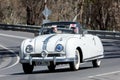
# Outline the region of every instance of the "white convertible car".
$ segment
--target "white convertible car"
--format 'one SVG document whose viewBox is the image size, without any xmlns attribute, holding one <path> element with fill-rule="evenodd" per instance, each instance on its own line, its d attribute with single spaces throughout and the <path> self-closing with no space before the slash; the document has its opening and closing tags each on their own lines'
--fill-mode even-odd
<svg viewBox="0 0 120 80">
<path fill-rule="evenodd" d="M 103 46 L 100 39 L 97 36 L 85 33 L 84 32 L 82 29 L 82 26 L 77 22 L 49 22 L 51 23 L 47 23 L 43 24 L 41 28 L 38 36 L 33 39 L 27 39 L 22 42 L 19 55 L 20 57 L 20 62 L 22 65 L 24 73 L 32 73 L 34 68 L 34 66 L 42 65 L 46 65 L 50 71 L 54 71 L 57 64 L 69 64 L 71 70 L 75 70 L 74 71 L 79 69 L 81 63 L 88 61 L 91 61 L 93 65 L 93 67 L 99 67 L 101 63 L 101 60 L 99 59 L 103 58 L 103 52 L 104 54 Z"/>
</svg>

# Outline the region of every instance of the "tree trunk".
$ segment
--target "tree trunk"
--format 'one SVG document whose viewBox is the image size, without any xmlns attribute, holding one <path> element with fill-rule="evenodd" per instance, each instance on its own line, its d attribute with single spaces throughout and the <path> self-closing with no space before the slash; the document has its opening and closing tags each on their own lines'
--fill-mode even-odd
<svg viewBox="0 0 120 80">
<path fill-rule="evenodd" d="M 32 9 L 31 8 L 27 6 L 27 25 L 35 25 L 34 13 Z"/>
</svg>

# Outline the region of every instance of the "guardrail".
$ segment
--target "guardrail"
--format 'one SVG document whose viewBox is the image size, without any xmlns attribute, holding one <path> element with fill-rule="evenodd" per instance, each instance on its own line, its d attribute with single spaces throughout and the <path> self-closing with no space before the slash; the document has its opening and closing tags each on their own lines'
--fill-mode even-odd
<svg viewBox="0 0 120 80">
<path fill-rule="evenodd" d="M 108 31 L 96 30 L 88 30 L 87 32 L 90 34 L 96 35 L 103 39 L 120 39 L 120 32 L 116 31 Z"/>
<path fill-rule="evenodd" d="M 28 25 L 20 25 L 22 24 L 17 25 L 5 24 L 0 24 L 0 29 L 7 30 L 20 31 L 30 32 L 34 33 L 39 31 L 40 27 L 41 26 Z"/>
<path fill-rule="evenodd" d="M 27 25 L 14 25 L 4 24 L 0 24 L 0 29 L 7 30 L 19 31 L 30 32 L 35 34 L 36 36 L 38 34 L 40 27 L 41 26 Z M 96 35 L 103 39 L 120 39 L 120 32 L 116 31 L 118 32 L 111 31 L 107 31 L 95 30 L 87 30 L 87 33 L 91 34 Z"/>
</svg>

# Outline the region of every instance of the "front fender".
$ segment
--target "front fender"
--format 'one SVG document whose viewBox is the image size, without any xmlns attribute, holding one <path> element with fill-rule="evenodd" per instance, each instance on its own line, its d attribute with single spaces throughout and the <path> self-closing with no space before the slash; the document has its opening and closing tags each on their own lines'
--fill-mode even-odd
<svg viewBox="0 0 120 80">
<path fill-rule="evenodd" d="M 67 47 L 65 49 L 67 58 L 71 58 L 75 57 L 75 52 L 77 48 L 78 47 L 82 48 L 82 41 L 81 43 L 80 39 L 76 38 L 69 38 L 71 39 L 67 39 L 69 40 L 67 41 L 65 46 Z"/>
<path fill-rule="evenodd" d="M 24 44 L 26 40 L 23 40 L 20 46 L 19 55 L 20 59 L 23 59 L 24 53 L 23 55 L 24 51 Z"/>
<path fill-rule="evenodd" d="M 22 41 L 19 52 L 19 56 L 22 60 L 24 57 L 25 49 L 26 45 L 30 43 L 31 41 L 31 39 L 26 39 Z"/>
</svg>

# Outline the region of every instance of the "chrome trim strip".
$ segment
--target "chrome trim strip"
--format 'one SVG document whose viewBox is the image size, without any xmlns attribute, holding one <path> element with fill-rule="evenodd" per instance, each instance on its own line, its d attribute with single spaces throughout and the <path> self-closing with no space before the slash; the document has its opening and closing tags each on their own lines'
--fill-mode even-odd
<svg viewBox="0 0 120 80">
<path fill-rule="evenodd" d="M 42 46 L 43 51 L 45 51 L 47 46 L 47 44 L 50 38 L 53 38 L 51 37 L 56 36 L 54 35 L 56 34 L 52 35 L 47 38 L 43 41 L 43 48 Z"/>
<path fill-rule="evenodd" d="M 97 56 L 96 56 L 84 59 L 83 61 L 89 61 L 94 59 L 103 58 L 105 56 L 103 55 L 99 55 Z"/>
</svg>

